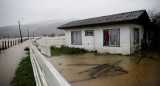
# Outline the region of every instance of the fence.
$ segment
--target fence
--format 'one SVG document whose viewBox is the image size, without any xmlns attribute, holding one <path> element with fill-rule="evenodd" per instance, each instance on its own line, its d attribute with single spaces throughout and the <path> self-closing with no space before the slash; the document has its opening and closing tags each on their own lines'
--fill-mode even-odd
<svg viewBox="0 0 160 86">
<path fill-rule="evenodd" d="M 1 39 L 0 42 L 0 51 L 8 48 L 16 45 L 20 43 L 21 43 L 21 39 L 18 38 L 14 39 L 16 38 L 12 39 L 13 38 L 9 39 Z M 23 39 L 23 41 L 26 41 L 28 39 Z"/>
<path fill-rule="evenodd" d="M 33 69 L 35 79 L 36 83 L 37 86 L 70 86 L 70 85 L 61 75 L 53 66 L 38 50 L 32 43 L 30 40 L 30 56 Z"/>
</svg>

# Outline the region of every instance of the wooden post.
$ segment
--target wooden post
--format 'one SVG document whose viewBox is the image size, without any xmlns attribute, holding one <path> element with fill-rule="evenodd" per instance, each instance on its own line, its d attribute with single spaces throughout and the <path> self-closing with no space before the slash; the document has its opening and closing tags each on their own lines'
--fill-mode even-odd
<svg viewBox="0 0 160 86">
<path fill-rule="evenodd" d="M 14 47 L 14 40 L 12 42 Z"/>
<path fill-rule="evenodd" d="M 0 44 L 0 54 L 2 49 L 1 45 Z"/>
<path fill-rule="evenodd" d="M 9 47 L 10 43 L 9 45 L 9 39 L 8 42 L 8 49 L 10 46 Z"/>
<path fill-rule="evenodd" d="M 2 50 L 4 50 L 4 41 L 2 41 Z"/>
<path fill-rule="evenodd" d="M 7 49 L 6 40 L 5 42 L 5 49 Z"/>
<path fill-rule="evenodd" d="M 12 47 L 12 39 L 10 42 L 10 46 Z"/>
<path fill-rule="evenodd" d="M 18 38 L 18 40 L 18 45 L 20 42 Z"/>
<path fill-rule="evenodd" d="M 1 54 L 2 46 L 2 45 L 0 45 L 0 52 Z"/>
<path fill-rule="evenodd" d="M 2 49 L 0 44 L 0 52 L 1 54 L 1 49 Z"/>
<path fill-rule="evenodd" d="M 16 44 L 16 39 L 15 41 L 15 46 Z"/>
</svg>

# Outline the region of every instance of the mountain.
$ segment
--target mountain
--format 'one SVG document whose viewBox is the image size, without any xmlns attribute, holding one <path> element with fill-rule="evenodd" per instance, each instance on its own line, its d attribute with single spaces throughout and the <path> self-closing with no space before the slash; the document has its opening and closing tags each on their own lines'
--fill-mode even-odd
<svg viewBox="0 0 160 86">
<path fill-rule="evenodd" d="M 47 21 L 39 22 L 23 25 L 22 23 L 21 26 L 22 36 L 28 36 L 27 28 L 29 31 L 30 37 L 31 35 L 32 37 L 34 32 L 34 36 L 40 36 L 44 35 L 44 34 L 48 35 L 52 33 L 55 33 L 57 35 L 64 33 L 64 30 L 61 30 L 57 29 L 57 27 L 70 21 L 68 20 L 69 21 L 65 20 L 49 20 Z M 0 27 L 0 37 L 19 37 L 19 26 L 17 25 L 12 25 L 10 26 Z"/>
</svg>

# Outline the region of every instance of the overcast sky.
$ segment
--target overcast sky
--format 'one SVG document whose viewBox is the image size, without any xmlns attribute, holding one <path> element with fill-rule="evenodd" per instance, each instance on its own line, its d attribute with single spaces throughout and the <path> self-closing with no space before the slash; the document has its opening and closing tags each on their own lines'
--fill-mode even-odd
<svg viewBox="0 0 160 86">
<path fill-rule="evenodd" d="M 88 18 L 101 16 L 119 13 L 130 11 L 138 10 L 142 9 L 151 10 L 155 8 L 155 9 L 160 10 L 160 0 L 0 0 L 0 26 L 15 25 L 19 24 L 17 23 L 18 19 L 23 18 L 25 18 L 20 22 L 24 24 L 26 24 L 41 21 L 53 20 L 62 19 L 66 20 L 75 19 L 83 19 Z"/>
</svg>

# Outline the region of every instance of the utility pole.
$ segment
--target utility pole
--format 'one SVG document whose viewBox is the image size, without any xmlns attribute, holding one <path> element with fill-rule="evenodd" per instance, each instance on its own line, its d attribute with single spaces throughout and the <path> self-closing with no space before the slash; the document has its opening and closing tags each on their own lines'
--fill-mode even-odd
<svg viewBox="0 0 160 86">
<path fill-rule="evenodd" d="M 28 37 L 28 41 L 29 39 L 29 31 L 27 27 Z"/>
<path fill-rule="evenodd" d="M 9 32 L 8 34 L 8 40 L 9 38 Z"/>
<path fill-rule="evenodd" d="M 18 20 L 19 28 L 21 40 L 21 44 L 23 42 L 22 37 L 22 35 L 20 25 L 20 20 L 25 18 L 22 18 Z"/>
<path fill-rule="evenodd" d="M 33 40 L 34 38 L 34 31 L 33 33 Z"/>
<path fill-rule="evenodd" d="M 15 35 L 15 40 L 17 37 L 17 35 Z"/>
</svg>

